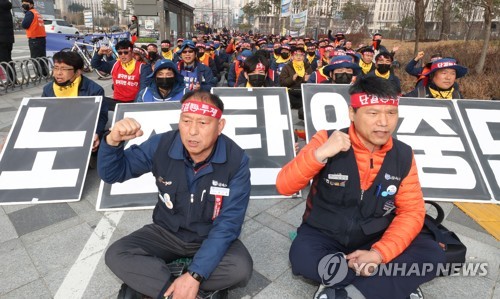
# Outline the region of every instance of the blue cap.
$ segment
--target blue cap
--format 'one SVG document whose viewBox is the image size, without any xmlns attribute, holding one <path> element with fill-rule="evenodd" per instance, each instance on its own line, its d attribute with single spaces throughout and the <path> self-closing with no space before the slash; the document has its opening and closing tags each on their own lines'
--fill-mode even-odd
<svg viewBox="0 0 500 299">
<path fill-rule="evenodd" d="M 359 65 L 355 64 L 353 61 L 353 57 L 348 55 L 339 55 L 341 56 L 336 56 L 331 59 L 329 65 L 325 66 L 323 69 L 323 73 L 326 75 L 330 73 L 332 71 L 336 69 L 343 68 L 349 68 L 353 70 L 355 72 L 359 71 L 361 69 Z"/>
<path fill-rule="evenodd" d="M 186 47 L 196 50 L 196 48 L 195 43 L 191 40 L 185 40 L 182 44 L 180 48 L 176 53 L 176 54 L 180 55 L 182 52 Z"/>
<path fill-rule="evenodd" d="M 159 70 L 169 68 L 173 70 L 175 75 L 177 72 L 177 65 L 170 60 L 166 59 L 160 59 L 162 60 L 157 60 L 155 64 L 154 65 L 154 70 L 152 74 L 148 75 L 148 78 L 154 78 Z"/>
</svg>

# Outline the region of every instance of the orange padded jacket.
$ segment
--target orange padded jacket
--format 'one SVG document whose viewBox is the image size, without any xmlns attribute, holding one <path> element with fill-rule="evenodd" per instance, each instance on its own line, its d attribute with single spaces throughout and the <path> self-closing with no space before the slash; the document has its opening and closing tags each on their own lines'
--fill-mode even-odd
<svg viewBox="0 0 500 299">
<path fill-rule="evenodd" d="M 392 222 L 382 236 L 372 247 L 381 254 L 384 263 L 390 262 L 407 248 L 420 231 L 423 225 L 425 214 L 424 202 L 415 161 L 413 156 L 411 168 L 408 174 L 402 181 L 399 189 L 395 197 L 396 215 Z M 283 167 L 277 177 L 276 186 L 279 193 L 286 195 L 291 195 L 302 189 L 321 171 L 325 164 L 318 162 L 315 156 L 315 152 L 328 138 L 327 131 L 321 130 L 314 135 L 311 140 L 300 152 L 297 157 Z M 374 180 L 383 162 L 385 155 L 393 146 L 392 138 L 379 150 L 372 152 L 365 147 L 357 136 L 352 123 L 348 132 L 355 155 L 359 171 L 361 189 L 367 190 Z M 370 160 L 372 160 L 373 168 L 370 168 Z"/>
</svg>

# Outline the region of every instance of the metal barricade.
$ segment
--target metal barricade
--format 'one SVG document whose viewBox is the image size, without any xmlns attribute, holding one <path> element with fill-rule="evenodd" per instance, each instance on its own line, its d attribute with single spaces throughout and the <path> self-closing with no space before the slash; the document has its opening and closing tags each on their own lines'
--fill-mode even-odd
<svg viewBox="0 0 500 299">
<path fill-rule="evenodd" d="M 6 93 L 10 91 L 14 91 L 32 86 L 46 83 L 52 79 L 52 75 L 53 63 L 51 57 L 40 57 L 36 58 L 31 58 L 23 60 L 14 60 L 10 62 L 0 62 L 0 90 Z"/>
</svg>

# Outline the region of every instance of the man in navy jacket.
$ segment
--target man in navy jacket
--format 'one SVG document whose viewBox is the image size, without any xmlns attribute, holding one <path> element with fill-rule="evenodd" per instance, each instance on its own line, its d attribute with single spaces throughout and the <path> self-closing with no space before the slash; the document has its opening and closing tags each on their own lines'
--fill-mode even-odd
<svg viewBox="0 0 500 299">
<path fill-rule="evenodd" d="M 82 75 L 82 71 L 84 64 L 83 59 L 75 52 L 61 51 L 54 54 L 53 59 L 54 64 L 53 73 L 54 81 L 47 84 L 43 87 L 42 97 L 66 97 L 89 96 L 103 96 L 98 121 L 94 138 L 92 150 L 93 152 L 97 151 L 101 138 L 105 130 L 105 127 L 108 120 L 108 108 L 107 104 L 104 100 L 105 93 L 103 88 L 98 84 L 92 80 Z"/>
<path fill-rule="evenodd" d="M 246 284 L 251 277 L 253 261 L 243 243 L 238 239 L 249 199 L 250 183 L 249 158 L 238 145 L 221 133 L 226 121 L 221 118 L 224 106 L 220 98 L 205 91 L 187 93 L 183 98 L 178 130 L 155 135 L 139 145 L 133 145 L 124 151 L 124 142 L 143 135 L 139 122 L 128 117 L 116 123 L 111 130 L 103 139 L 98 159 L 98 173 L 106 183 L 122 182 L 149 172 L 153 173 L 158 190 L 158 200 L 153 213 L 153 222 L 112 244 L 105 254 L 106 265 L 126 284 L 121 289 L 137 291 L 153 298 L 171 298 L 194 299 L 200 289 L 204 291 L 213 291 Z M 187 272 L 174 280 L 166 264 L 183 257 L 193 258 Z"/>
</svg>

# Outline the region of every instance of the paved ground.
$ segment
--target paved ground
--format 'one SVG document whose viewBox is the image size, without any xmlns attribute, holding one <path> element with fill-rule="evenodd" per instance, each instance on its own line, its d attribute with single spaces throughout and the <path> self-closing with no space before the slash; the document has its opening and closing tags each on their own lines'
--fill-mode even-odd
<svg viewBox="0 0 500 299">
<path fill-rule="evenodd" d="M 81 201 L 74 203 L 0 206 L 0 298 L 115 298 L 121 283 L 105 266 L 102 255 L 104 248 L 99 246 L 110 236 L 110 243 L 151 221 L 151 210 L 104 213 L 95 211 L 99 180 L 95 170 L 89 170 Z M 248 287 L 231 291 L 230 298 L 311 298 L 316 287 L 291 274 L 288 253 L 291 242 L 289 235 L 299 224 L 305 206 L 303 198 L 293 199 L 269 199 L 251 200 L 241 238 L 254 258 L 254 273 Z M 500 258 L 499 243 L 471 219 L 450 203 L 442 203 L 446 213 L 445 225 L 456 232 L 468 247 L 467 258 L 469 262 L 487 262 L 487 276 L 475 277 L 451 277 L 439 278 L 422 286 L 426 298 L 500 298 L 500 277 L 499 270 Z M 0 93 L 0 145 L 7 135 L 22 98 L 28 96 L 40 96 L 42 84 L 7 94 Z M 110 81 L 100 81 L 107 93 L 111 94 Z"/>
</svg>

